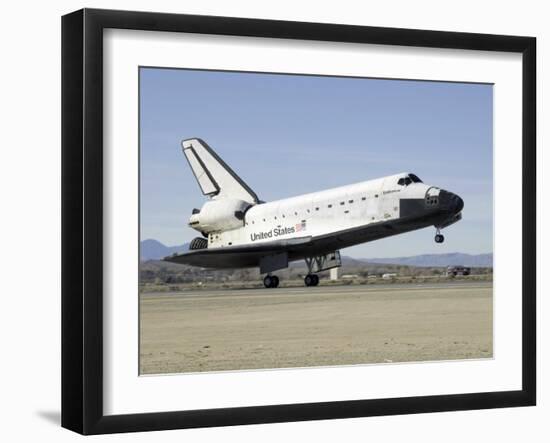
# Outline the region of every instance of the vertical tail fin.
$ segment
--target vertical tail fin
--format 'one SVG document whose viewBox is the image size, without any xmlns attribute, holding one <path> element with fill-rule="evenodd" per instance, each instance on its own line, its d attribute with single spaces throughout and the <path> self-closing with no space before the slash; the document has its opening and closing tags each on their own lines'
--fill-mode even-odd
<svg viewBox="0 0 550 443">
<path fill-rule="evenodd" d="M 234 198 L 243 200 L 252 203 L 258 203 L 259 200 L 256 194 L 223 160 L 202 140 L 197 138 L 182 140 L 182 148 L 185 155 L 201 189 L 204 195 L 214 198 Z"/>
</svg>

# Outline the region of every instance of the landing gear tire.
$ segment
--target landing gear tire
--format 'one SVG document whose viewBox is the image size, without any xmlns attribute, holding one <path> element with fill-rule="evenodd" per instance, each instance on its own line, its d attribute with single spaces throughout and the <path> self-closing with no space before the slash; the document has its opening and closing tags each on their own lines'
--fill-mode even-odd
<svg viewBox="0 0 550 443">
<path fill-rule="evenodd" d="M 263 282 L 265 287 L 268 288 L 274 288 L 278 287 L 279 283 L 279 278 L 276 276 L 272 276 L 268 275 L 264 278 Z"/>
<path fill-rule="evenodd" d="M 436 234 L 435 237 L 435 242 L 438 243 L 443 243 L 444 241 L 444 236 L 441 234 Z"/>
<path fill-rule="evenodd" d="M 309 287 L 312 286 L 317 286 L 319 283 L 319 278 L 317 275 L 313 274 L 308 274 L 304 279 L 304 281 L 305 285 Z"/>
</svg>

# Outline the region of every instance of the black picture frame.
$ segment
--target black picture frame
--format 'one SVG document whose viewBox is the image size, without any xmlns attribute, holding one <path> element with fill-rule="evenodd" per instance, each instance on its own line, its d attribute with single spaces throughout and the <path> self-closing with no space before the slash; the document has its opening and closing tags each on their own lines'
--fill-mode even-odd
<svg viewBox="0 0 550 443">
<path fill-rule="evenodd" d="M 62 426 L 83 434 L 93 434 L 328 419 L 536 405 L 536 38 L 526 37 L 401 29 L 207 16 L 83 9 L 64 16 L 62 20 Z M 103 131 L 103 30 L 108 28 L 309 40 L 509 52 L 522 54 L 522 155 L 523 161 L 522 202 L 522 389 L 517 391 L 491 392 L 298 404 L 290 404 L 106 416 L 103 412 L 102 272 L 103 260 L 103 149 L 102 145 Z"/>
</svg>

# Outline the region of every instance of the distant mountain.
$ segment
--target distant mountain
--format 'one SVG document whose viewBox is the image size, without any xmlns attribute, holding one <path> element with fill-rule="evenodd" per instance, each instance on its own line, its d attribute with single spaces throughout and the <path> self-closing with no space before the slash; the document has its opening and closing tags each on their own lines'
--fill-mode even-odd
<svg viewBox="0 0 550 443">
<path fill-rule="evenodd" d="M 440 267 L 452 265 L 461 265 L 473 267 L 493 267 L 493 254 L 491 253 L 473 255 L 461 253 L 447 253 L 445 254 L 427 254 L 405 257 L 383 258 L 375 258 L 363 259 L 364 262 L 373 263 L 426 267 Z"/>
<path fill-rule="evenodd" d="M 177 246 L 173 246 L 169 247 L 156 240 L 152 239 L 148 239 L 140 242 L 140 261 L 159 260 L 167 256 L 171 255 L 175 253 L 181 253 L 187 251 L 189 248 L 189 243 Z"/>
</svg>

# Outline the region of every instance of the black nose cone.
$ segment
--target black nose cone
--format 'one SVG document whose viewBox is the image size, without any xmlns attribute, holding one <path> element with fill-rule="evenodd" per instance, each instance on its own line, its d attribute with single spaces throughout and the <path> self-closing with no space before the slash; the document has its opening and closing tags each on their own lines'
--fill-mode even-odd
<svg viewBox="0 0 550 443">
<path fill-rule="evenodd" d="M 464 206 L 464 202 L 463 202 L 462 198 L 455 194 L 447 191 L 441 190 L 440 192 L 439 199 L 440 207 L 444 210 L 449 212 L 453 214 L 457 214 L 461 212 Z"/>
</svg>

